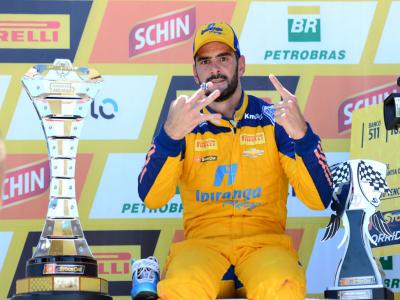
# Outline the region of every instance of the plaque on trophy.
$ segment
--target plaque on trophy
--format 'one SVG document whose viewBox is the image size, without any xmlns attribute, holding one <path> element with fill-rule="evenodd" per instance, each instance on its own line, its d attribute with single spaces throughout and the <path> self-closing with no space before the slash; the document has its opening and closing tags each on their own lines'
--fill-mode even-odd
<svg viewBox="0 0 400 300">
<path fill-rule="evenodd" d="M 44 227 L 39 241 L 31 259 L 28 260 L 26 267 L 26 278 L 17 280 L 16 287 L 16 294 L 10 299 L 15 300 L 35 299 L 40 300 L 108 300 L 112 299 L 108 294 L 108 281 L 97 277 L 98 271 L 97 262 L 90 250 L 82 230 L 78 213 L 75 189 L 75 167 L 78 142 L 84 119 L 90 110 L 91 103 L 102 86 L 103 79 L 95 70 L 82 67 L 74 67 L 68 59 L 56 59 L 53 64 L 45 65 L 36 65 L 25 74 L 22 80 L 23 86 L 32 101 L 41 122 L 47 142 L 48 153 L 50 164 L 51 176 L 48 211 Z"/>
<path fill-rule="evenodd" d="M 332 204 L 337 214 L 332 214 L 324 236 L 322 240 L 327 240 L 333 237 L 339 229 L 341 220 L 343 221 L 344 231 L 344 236 L 338 248 L 345 245 L 345 253 L 338 266 L 335 277 L 334 286 L 329 288 L 325 292 L 325 297 L 331 299 L 393 299 L 393 293 L 383 286 L 382 276 L 373 256 L 370 243 L 376 245 L 368 230 L 371 222 L 378 232 L 388 236 L 392 234 L 387 224 L 378 208 L 381 194 L 390 192 L 385 179 L 386 175 L 386 165 L 377 161 L 367 160 L 352 160 L 332 166 L 333 187 Z"/>
</svg>

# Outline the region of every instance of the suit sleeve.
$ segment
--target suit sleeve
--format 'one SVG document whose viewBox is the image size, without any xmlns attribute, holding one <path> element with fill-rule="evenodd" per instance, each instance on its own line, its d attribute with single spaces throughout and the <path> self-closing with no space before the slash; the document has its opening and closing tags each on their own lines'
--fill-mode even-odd
<svg viewBox="0 0 400 300">
<path fill-rule="evenodd" d="M 174 140 L 169 137 L 163 128 L 161 128 L 160 132 L 156 137 L 151 147 L 146 156 L 146 161 L 144 166 L 138 177 L 138 192 L 141 199 L 148 208 L 159 208 L 165 205 L 175 194 L 178 180 L 182 172 L 183 160 L 183 156 L 185 145 L 184 139 L 180 140 Z"/>
<path fill-rule="evenodd" d="M 332 189 L 332 177 L 327 163 L 326 158 L 321 146 L 320 139 L 312 130 L 309 124 L 307 124 L 307 130 L 305 136 L 298 140 L 294 140 L 289 137 L 282 126 L 276 124 L 275 129 L 275 136 L 279 152 L 281 163 L 290 183 L 293 187 L 298 198 L 311 209 L 320 210 L 327 208 L 331 201 Z"/>
</svg>

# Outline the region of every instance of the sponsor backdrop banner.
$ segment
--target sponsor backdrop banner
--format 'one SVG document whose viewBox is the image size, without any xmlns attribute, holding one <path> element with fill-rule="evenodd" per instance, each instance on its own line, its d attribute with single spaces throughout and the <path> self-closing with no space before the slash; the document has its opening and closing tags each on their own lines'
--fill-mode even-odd
<svg viewBox="0 0 400 300">
<path fill-rule="evenodd" d="M 398 131 L 386 132 L 383 126 L 380 104 L 389 93 L 398 91 L 395 81 L 399 75 L 400 53 L 397 48 L 400 43 L 400 1 L 373 0 L 329 1 L 279 1 L 223 0 L 219 1 L 119 0 L 1 0 L 0 5 L 0 130 L 7 148 L 6 172 L 2 184 L 0 206 L 0 299 L 6 299 L 15 292 L 15 280 L 24 276 L 25 263 L 31 256 L 43 227 L 48 205 L 49 169 L 45 140 L 35 111 L 20 82 L 23 75 L 33 64 L 52 63 L 55 58 L 69 58 L 76 66 L 89 66 L 98 70 L 105 80 L 103 88 L 94 102 L 82 132 L 77 161 L 77 196 L 82 227 L 93 252 L 99 261 L 99 274 L 110 282 L 110 294 L 117 300 L 128 299 L 131 285 L 131 260 L 156 254 L 163 268 L 171 242 L 182 239 L 182 206 L 178 190 L 167 206 L 154 210 L 144 207 L 137 194 L 137 178 L 154 135 L 165 121 L 170 103 L 179 95 L 190 93 L 197 89 L 192 74 L 192 40 L 196 28 L 209 21 L 227 21 L 234 27 L 247 64 L 242 86 L 251 93 L 272 102 L 279 102 L 279 96 L 266 76 L 273 72 L 288 89 L 298 97 L 299 105 L 306 118 L 321 137 L 330 164 L 357 157 L 381 160 L 388 164 L 388 181 L 393 193 L 383 197 L 382 211 L 394 235 L 389 239 L 371 231 L 379 245 L 376 249 L 386 275 L 385 284 L 397 292 L 400 288 L 399 257 L 395 256 L 400 240 L 399 173 L 400 167 L 394 151 L 400 147 Z M 327 243 L 320 242 L 331 211 L 311 211 L 298 201 L 291 186 L 288 191 L 288 233 L 292 236 L 307 274 L 307 292 L 309 297 L 321 296 L 325 288 L 332 285 L 335 269 L 344 249 L 336 249 L 343 232 Z M 358 115 L 352 113 L 363 108 Z"/>
</svg>

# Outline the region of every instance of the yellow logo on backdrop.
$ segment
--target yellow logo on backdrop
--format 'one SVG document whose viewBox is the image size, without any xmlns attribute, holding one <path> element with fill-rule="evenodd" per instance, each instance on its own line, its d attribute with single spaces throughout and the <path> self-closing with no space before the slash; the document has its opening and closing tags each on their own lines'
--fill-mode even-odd
<svg viewBox="0 0 400 300">
<path fill-rule="evenodd" d="M 70 49 L 70 16 L 66 14 L 34 14 L 0 14 L 0 48 L 27 49 Z"/>
<path fill-rule="evenodd" d="M 265 144 L 265 137 L 263 132 L 259 133 L 253 134 L 241 134 L 240 137 L 240 144 L 243 145 L 252 145 Z"/>
<path fill-rule="evenodd" d="M 203 139 L 199 140 L 195 140 L 195 151 L 202 151 L 213 150 L 217 150 L 218 148 L 216 139 Z"/>
</svg>

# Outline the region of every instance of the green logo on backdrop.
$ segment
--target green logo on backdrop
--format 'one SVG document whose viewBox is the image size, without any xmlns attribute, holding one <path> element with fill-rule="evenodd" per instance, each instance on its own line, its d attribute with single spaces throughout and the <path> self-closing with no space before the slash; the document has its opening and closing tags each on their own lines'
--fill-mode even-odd
<svg viewBox="0 0 400 300">
<path fill-rule="evenodd" d="M 304 18 L 288 18 L 288 42 L 321 42 L 321 23 L 319 18 L 314 17 L 310 17 Z"/>
</svg>

